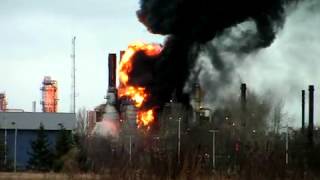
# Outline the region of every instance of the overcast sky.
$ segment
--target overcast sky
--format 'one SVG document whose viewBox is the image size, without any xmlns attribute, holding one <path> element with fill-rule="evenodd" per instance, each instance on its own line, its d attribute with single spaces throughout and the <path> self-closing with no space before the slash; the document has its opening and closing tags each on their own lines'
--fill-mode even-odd
<svg viewBox="0 0 320 180">
<path fill-rule="evenodd" d="M 138 22 L 135 13 L 139 6 L 139 0 L 122 0 L 118 1 L 108 0 L 56 0 L 52 1 L 34 0 L 29 1 L 21 0 L 0 0 L 0 92 L 6 91 L 8 102 L 8 108 L 17 108 L 32 111 L 32 101 L 37 101 L 37 111 L 41 110 L 40 106 L 41 94 L 40 89 L 43 76 L 48 75 L 58 81 L 59 93 L 59 112 L 70 112 L 71 68 L 71 61 L 70 56 L 72 47 L 71 42 L 73 36 L 76 36 L 76 63 L 77 107 L 85 107 L 90 109 L 99 104 L 105 102 L 104 97 L 106 93 L 107 85 L 107 57 L 108 53 L 113 52 L 117 53 L 121 50 L 126 48 L 128 43 L 138 40 L 143 40 L 147 42 L 157 42 L 162 43 L 163 39 L 162 37 L 150 34 L 142 24 Z"/>
</svg>

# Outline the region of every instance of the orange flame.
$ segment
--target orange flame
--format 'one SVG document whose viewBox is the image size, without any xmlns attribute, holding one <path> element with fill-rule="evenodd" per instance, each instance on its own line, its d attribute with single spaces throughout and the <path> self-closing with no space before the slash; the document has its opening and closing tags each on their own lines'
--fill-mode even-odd
<svg viewBox="0 0 320 180">
<path fill-rule="evenodd" d="M 160 45 L 154 44 L 146 44 L 142 42 L 136 42 L 131 44 L 130 44 L 128 48 L 123 55 L 119 66 L 118 73 L 119 71 L 120 84 L 118 92 L 118 97 L 129 97 L 134 103 L 135 107 L 140 108 L 145 102 L 149 95 L 145 87 L 135 86 L 129 84 L 129 75 L 132 70 L 133 66 L 132 58 L 135 54 L 135 53 L 139 51 L 143 51 L 146 55 L 151 56 L 156 56 L 161 52 L 162 48 Z M 138 110 L 137 117 L 137 121 L 138 127 L 145 126 L 149 126 L 154 120 L 154 112 L 153 108 L 148 110 Z"/>
<path fill-rule="evenodd" d="M 141 87 L 127 86 L 128 87 L 120 88 L 119 87 L 118 96 L 121 97 L 125 97 L 123 96 L 130 97 L 131 100 L 133 100 L 135 106 L 139 108 L 141 107 L 144 101 L 147 97 L 148 96 L 146 92 L 145 88 Z"/>
<path fill-rule="evenodd" d="M 150 123 L 154 121 L 154 112 L 151 108 L 151 110 L 143 111 L 138 112 L 138 119 L 139 119 L 138 123 L 138 127 L 144 126 L 148 126 Z"/>
</svg>

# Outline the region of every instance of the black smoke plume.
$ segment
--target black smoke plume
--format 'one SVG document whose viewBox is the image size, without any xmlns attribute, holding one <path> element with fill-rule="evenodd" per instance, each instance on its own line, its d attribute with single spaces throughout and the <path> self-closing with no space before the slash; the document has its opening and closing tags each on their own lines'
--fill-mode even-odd
<svg viewBox="0 0 320 180">
<path fill-rule="evenodd" d="M 162 105 L 170 99 L 174 91 L 178 100 L 186 104 L 189 102 L 188 97 L 183 91 L 184 84 L 188 78 L 198 56 L 199 50 L 204 49 L 210 52 L 210 47 L 207 46 L 207 42 L 221 35 L 230 28 L 246 21 L 254 21 L 256 28 L 256 32 L 251 34 L 249 30 L 245 35 L 249 35 L 249 40 L 240 48 L 229 47 L 239 51 L 246 53 L 262 48 L 267 47 L 273 42 L 277 30 L 281 28 L 285 19 L 284 14 L 284 7 L 294 0 L 225 0 L 221 1 L 215 0 L 140 0 L 140 10 L 136 12 L 139 19 L 147 28 L 150 32 L 164 35 L 168 35 L 163 51 L 156 59 L 154 63 L 147 65 L 143 65 L 136 63 L 132 75 L 139 74 L 135 79 L 141 79 L 134 83 L 146 85 L 151 92 L 152 96 L 146 106 Z M 225 66 L 222 59 L 213 57 L 212 62 L 216 70 L 229 71 Z M 141 71 L 144 71 L 148 78 L 143 78 Z"/>
</svg>

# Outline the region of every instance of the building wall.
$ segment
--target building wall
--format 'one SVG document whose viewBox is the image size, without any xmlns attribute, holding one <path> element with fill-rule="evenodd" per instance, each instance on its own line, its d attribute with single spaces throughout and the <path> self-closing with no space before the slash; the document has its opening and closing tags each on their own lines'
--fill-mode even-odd
<svg viewBox="0 0 320 180">
<path fill-rule="evenodd" d="M 76 119 L 76 115 L 73 113 L 52 113 L 32 112 L 0 112 L 0 129 L 15 129 L 15 128 L 27 130 L 37 130 L 42 122 L 46 130 L 59 130 L 60 128 L 60 124 L 62 124 L 67 130 L 71 130 L 75 128 Z"/>
<path fill-rule="evenodd" d="M 37 130 L 17 130 L 17 157 L 16 155 L 17 161 L 17 169 L 23 170 L 27 167 L 30 156 L 29 153 L 32 152 L 31 146 L 31 142 L 35 140 L 37 137 Z M 5 131 L 7 131 L 7 162 L 12 163 L 12 167 L 13 167 L 14 157 L 14 152 L 15 130 L 11 129 L 7 130 L 1 129 L 0 132 L 3 139 L 5 142 Z M 53 151 L 55 147 L 56 138 L 58 137 L 59 131 L 60 130 L 45 130 L 50 146 L 50 147 Z"/>
</svg>

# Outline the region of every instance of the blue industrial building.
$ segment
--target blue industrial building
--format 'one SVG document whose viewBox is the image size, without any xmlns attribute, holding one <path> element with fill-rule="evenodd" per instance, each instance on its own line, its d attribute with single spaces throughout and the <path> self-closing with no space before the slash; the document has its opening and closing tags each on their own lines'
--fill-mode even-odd
<svg viewBox="0 0 320 180">
<path fill-rule="evenodd" d="M 41 123 L 44 125 L 45 132 L 48 138 L 51 148 L 54 148 L 55 143 L 62 125 L 67 130 L 72 131 L 75 127 L 75 123 L 76 121 L 74 113 L 51 113 L 29 112 L 0 112 L 0 129 L 1 139 L 5 147 L 6 151 L 4 154 L 6 163 L 14 166 L 15 154 L 15 146 L 16 148 L 16 167 L 18 170 L 22 170 L 26 169 L 30 157 L 29 152 L 31 152 L 31 142 L 36 139 L 37 135 L 37 131 Z"/>
</svg>

